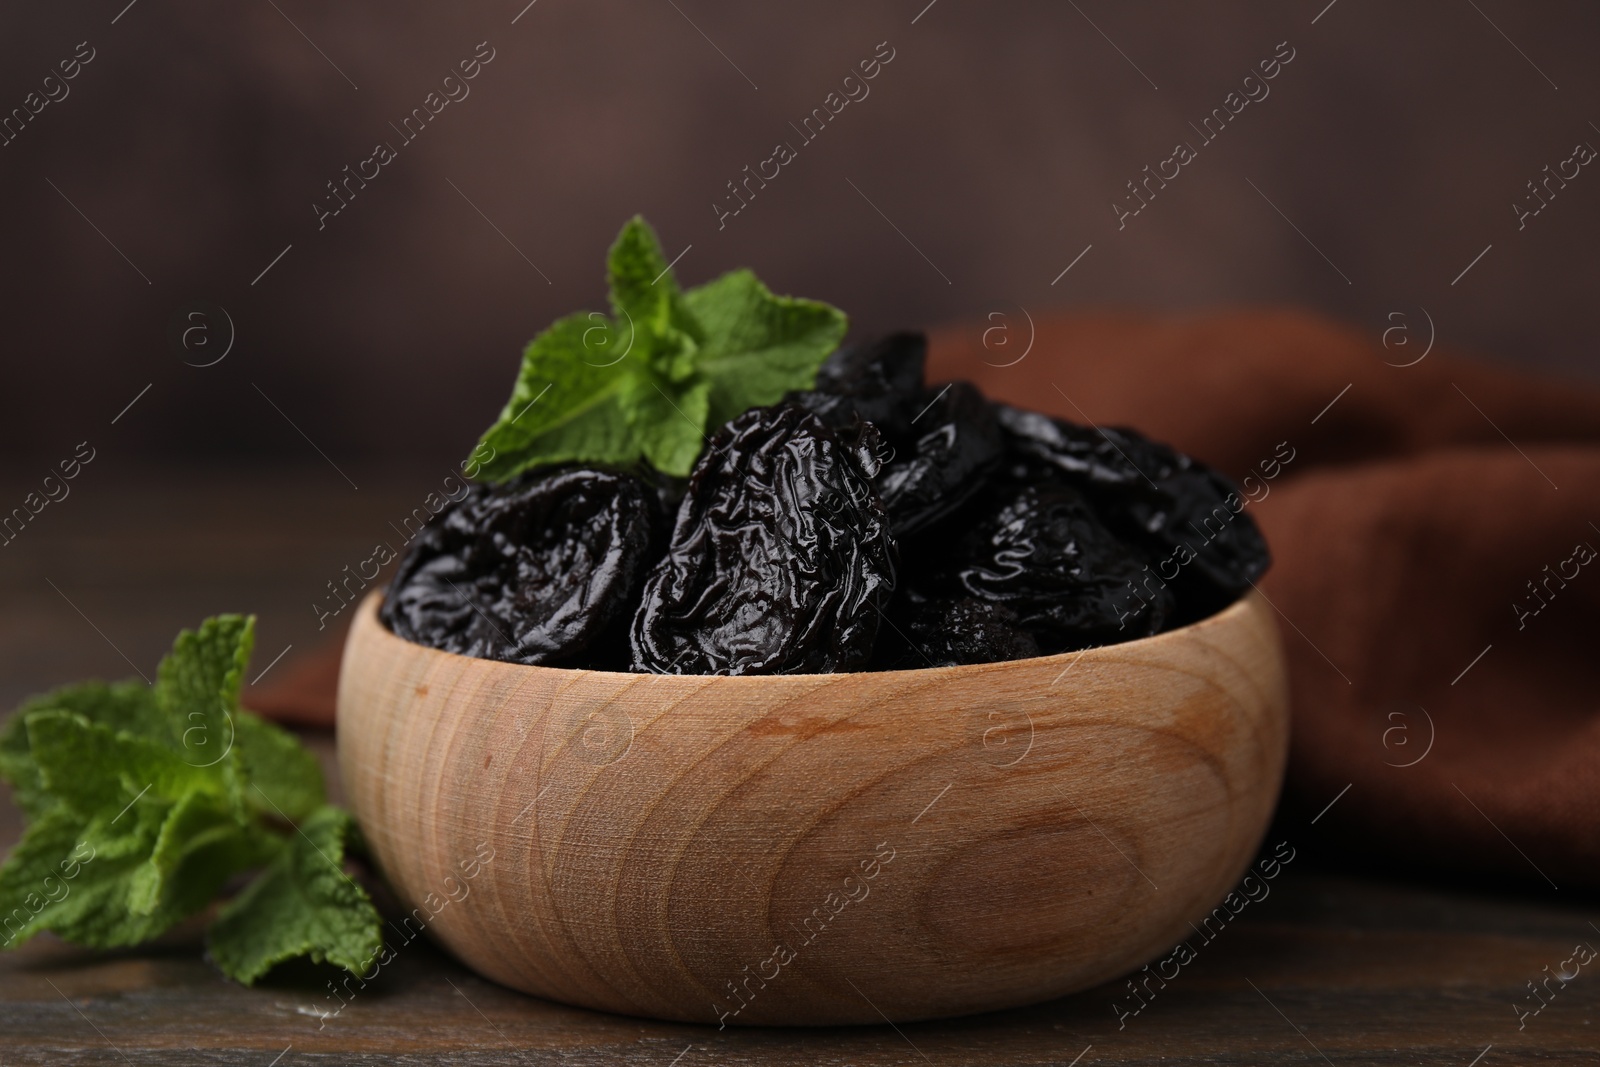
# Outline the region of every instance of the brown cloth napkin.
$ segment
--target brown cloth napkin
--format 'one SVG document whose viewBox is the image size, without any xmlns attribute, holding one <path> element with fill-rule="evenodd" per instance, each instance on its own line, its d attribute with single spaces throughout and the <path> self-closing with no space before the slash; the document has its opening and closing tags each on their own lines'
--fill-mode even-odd
<svg viewBox="0 0 1600 1067">
<path fill-rule="evenodd" d="M 1082 423 L 1131 426 L 1206 461 L 1242 483 L 1276 559 L 1261 588 L 1278 612 L 1290 666 L 1294 729 L 1285 803 L 1372 855 L 1399 857 L 1437 872 L 1479 872 L 1552 885 L 1600 886 L 1600 667 L 1594 640 L 1600 573 L 1600 391 L 1479 365 L 1436 349 L 1416 363 L 1427 339 L 1393 332 L 1389 341 L 1295 311 L 1242 311 L 1181 318 L 1096 314 L 1039 319 L 1030 348 L 1017 323 L 949 329 L 934 338 L 928 379 L 969 378 L 992 397 Z M 285 720 L 330 723 L 338 664 L 335 646 L 253 701 L 259 710 Z"/>
</svg>

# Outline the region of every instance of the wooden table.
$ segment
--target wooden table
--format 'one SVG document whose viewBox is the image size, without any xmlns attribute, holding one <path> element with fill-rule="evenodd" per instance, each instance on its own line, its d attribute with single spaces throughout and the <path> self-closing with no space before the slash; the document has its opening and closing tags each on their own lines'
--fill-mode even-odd
<svg viewBox="0 0 1600 1067">
<path fill-rule="evenodd" d="M 1520 1028 L 1514 1005 L 1534 1006 L 1528 986 L 1558 969 L 1579 941 L 1600 946 L 1600 902 L 1566 891 L 1524 897 L 1340 873 L 1317 827 L 1284 819 L 1269 840 L 1292 840 L 1298 855 L 1261 902 L 1251 905 L 1120 1028 L 1114 1003 L 1133 1004 L 1121 982 L 1027 1009 L 946 1022 L 828 1030 L 724 1030 L 604 1015 L 531 999 L 480 980 L 422 941 L 412 944 L 336 1017 L 324 1020 L 326 973 L 289 968 L 250 990 L 231 984 L 202 960 L 199 923 L 177 928 L 153 947 L 114 953 L 88 953 L 45 937 L 0 958 L 0 1064 L 449 1064 L 646 1064 L 664 1067 L 752 1064 L 1382 1064 L 1596 1064 L 1600 1058 L 1600 960 L 1579 972 Z M 289 662 L 319 637 L 310 602 L 343 565 L 366 557 L 374 541 L 431 488 L 425 479 L 368 480 L 358 494 L 324 470 L 237 481 L 202 472 L 163 480 L 128 472 L 82 490 L 42 517 L 0 556 L 0 697 L 5 700 L 80 677 L 148 673 L 176 630 L 220 610 L 255 610 L 261 615 L 256 670 L 290 644 Z M 0 816 L 0 844 L 10 845 L 20 828 L 9 804 Z M 326 758 L 332 742 L 313 739 Z"/>
</svg>

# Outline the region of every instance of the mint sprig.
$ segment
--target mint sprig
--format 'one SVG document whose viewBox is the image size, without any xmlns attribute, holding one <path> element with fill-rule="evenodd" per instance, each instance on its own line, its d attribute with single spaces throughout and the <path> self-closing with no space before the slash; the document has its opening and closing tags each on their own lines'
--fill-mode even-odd
<svg viewBox="0 0 1600 1067">
<path fill-rule="evenodd" d="M 15 947 L 45 929 L 75 943 L 102 948 L 139 944 L 207 906 L 235 875 L 264 867 L 266 871 L 222 910 L 210 933 L 211 955 L 226 974 L 249 985 L 278 962 L 304 954 L 362 974 L 381 948 L 380 920 L 367 895 L 342 869 L 345 841 L 353 826 L 347 813 L 327 804 L 320 766 L 291 734 L 241 709 L 238 694 L 253 644 L 254 618 L 223 614 L 181 634 L 159 667 L 156 684 L 88 682 L 26 701 L 0 732 L 0 772 L 29 821 L 24 837 L 0 868 L 0 947 Z"/>
<path fill-rule="evenodd" d="M 637 216 L 623 227 L 607 259 L 612 314 L 578 313 L 560 319 L 528 344 L 512 395 L 496 423 L 482 437 L 476 457 L 486 445 L 494 458 L 482 464 L 481 478 L 501 482 L 538 466 L 567 462 L 627 466 L 643 460 L 668 475 L 687 475 L 712 431 L 751 407 L 775 403 L 789 390 L 811 388 L 820 364 L 836 349 L 847 329 L 846 315 L 825 303 L 773 295 L 749 270 L 737 270 L 687 292 L 680 289 L 652 228 Z"/>
</svg>

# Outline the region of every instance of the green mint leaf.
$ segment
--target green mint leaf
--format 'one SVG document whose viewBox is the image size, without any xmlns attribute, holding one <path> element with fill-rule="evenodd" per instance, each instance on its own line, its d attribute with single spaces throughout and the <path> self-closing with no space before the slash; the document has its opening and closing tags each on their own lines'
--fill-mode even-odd
<svg viewBox="0 0 1600 1067">
<path fill-rule="evenodd" d="M 62 804 L 35 821 L 0 872 L 0 924 L 5 924 L 6 947 L 12 947 L 41 930 L 49 929 L 68 941 L 92 947 L 105 948 L 139 944 L 159 935 L 179 920 L 203 908 L 233 872 L 214 862 L 215 850 L 205 847 L 184 858 L 165 885 L 152 886 L 151 857 L 174 805 L 146 797 L 115 820 L 98 818 L 85 822 L 80 814 Z"/>
<path fill-rule="evenodd" d="M 624 403 L 638 432 L 640 446 L 646 459 L 659 470 L 675 476 L 688 476 L 705 442 L 704 430 L 709 409 L 710 383 L 702 380 L 683 385 L 676 384 L 653 375 L 641 375 L 625 395 Z"/>
<path fill-rule="evenodd" d="M 669 324 L 680 291 L 653 229 L 638 215 L 625 224 L 608 254 L 607 270 L 611 304 L 618 319 L 629 319 L 646 334 L 653 334 Z"/>
<path fill-rule="evenodd" d="M 379 916 L 366 893 L 342 869 L 346 839 L 354 826 L 348 813 L 330 806 L 321 808 L 299 826 L 299 831 L 261 876 L 223 909 L 209 931 L 210 955 L 225 974 L 249 986 L 278 963 L 301 956 L 335 964 L 359 976 L 369 972 L 382 945 Z"/>
<path fill-rule="evenodd" d="M 12 782 L 30 825 L 0 872 L 0 948 L 12 947 L 43 929 L 92 948 L 140 944 L 204 908 L 237 873 L 268 866 L 253 900 L 270 902 L 285 885 L 314 906 L 312 934 L 300 914 L 301 941 L 291 944 L 271 928 L 272 915 L 236 903 L 223 935 L 256 937 L 273 961 L 306 952 L 352 967 L 375 953 L 378 918 L 364 892 L 337 873 L 338 885 L 321 885 L 308 856 L 331 872 L 342 859 L 345 837 L 354 830 L 348 814 L 327 806 L 320 764 L 289 733 L 238 708 L 238 695 L 253 640 L 253 618 L 221 615 L 178 637 L 152 688 L 134 683 L 73 685 L 27 701 L 0 732 L 0 775 Z"/>
<path fill-rule="evenodd" d="M 234 714 L 235 743 L 243 771 L 251 785 L 244 798 L 247 805 L 261 816 L 303 820 L 327 801 L 321 766 L 316 757 L 289 732 L 248 712 L 240 711 Z"/>
<path fill-rule="evenodd" d="M 93 849 L 84 847 L 80 840 L 85 823 L 80 815 L 64 807 L 57 807 L 44 813 L 32 822 L 0 871 L 0 948 L 14 948 L 51 924 L 61 913 L 61 905 L 71 896 L 72 882 L 81 871 L 83 860 L 92 855 Z"/>
<path fill-rule="evenodd" d="M 505 481 L 532 467 L 571 461 L 623 465 L 637 460 L 640 451 L 619 398 L 630 379 L 633 332 L 597 313 L 579 314 L 560 319 L 528 344 L 516 386 L 497 422 L 483 435 L 478 450 L 488 446 L 491 458 L 481 464 L 481 477 L 491 481 Z"/>
<path fill-rule="evenodd" d="M 838 346 L 847 331 L 848 317 L 831 306 L 814 301 L 776 296 L 748 270 L 736 270 L 685 294 L 684 300 L 706 335 L 698 356 L 698 368 L 712 383 L 709 424 L 716 428 L 752 407 L 774 404 L 788 391 L 812 388 L 819 367 Z"/>
<path fill-rule="evenodd" d="M 234 743 L 235 728 L 232 720 L 239 710 L 239 692 L 253 646 L 254 616 L 222 615 L 206 619 L 197 630 L 180 632 L 171 651 L 159 664 L 155 689 L 156 702 L 167 718 L 168 728 L 189 763 L 209 767 L 220 766 Z"/>
<path fill-rule="evenodd" d="M 42 787 L 58 802 L 35 825 L 70 819 L 94 854 L 93 871 L 72 887 L 78 896 L 63 901 L 38 922 L 65 938 L 100 947 L 139 943 L 205 906 L 233 874 L 264 862 L 272 852 L 272 834 L 248 821 L 235 799 L 232 765 L 196 768 L 170 747 L 103 726 L 71 711 L 38 711 L 26 716 L 29 744 Z M 0 873 L 11 871 L 15 857 Z"/>
<path fill-rule="evenodd" d="M 171 748 L 91 722 L 77 713 L 61 711 L 32 712 L 26 719 L 30 746 L 43 789 L 87 818 L 102 814 L 111 818 L 146 794 L 158 800 L 177 801 L 196 789 L 223 796 L 228 790 L 219 768 L 196 767 Z"/>
<path fill-rule="evenodd" d="M 165 719 L 157 706 L 152 689 L 140 680 L 118 683 L 89 682 L 65 687 L 27 700 L 15 712 L 0 732 L 0 775 L 14 787 L 14 799 L 30 818 L 39 816 L 53 801 L 40 785 L 38 768 L 29 746 L 26 717 L 36 711 L 59 710 L 74 712 L 95 723 L 142 736 L 165 739 L 168 735 Z"/>
<path fill-rule="evenodd" d="M 274 856 L 280 843 L 277 836 L 240 818 L 238 811 L 223 798 L 197 791 L 189 793 L 170 808 L 154 842 L 148 860 L 134 872 L 129 889 L 129 908 L 136 915 L 153 915 L 166 908 L 184 915 L 205 905 L 234 873 L 257 866 Z"/>
<path fill-rule="evenodd" d="M 567 462 L 627 466 L 642 458 L 666 474 L 687 475 L 711 432 L 751 407 L 776 403 L 787 391 L 814 386 L 816 370 L 843 338 L 848 322 L 840 311 L 818 302 L 775 296 L 749 271 L 736 271 L 697 289 L 681 291 L 653 230 L 637 216 L 625 225 L 608 254 L 607 271 L 613 315 L 579 314 L 561 319 L 528 345 L 511 400 L 481 440 L 472 462 L 488 481 L 502 481 L 539 466 Z M 487 446 L 491 459 L 478 459 Z"/>
</svg>

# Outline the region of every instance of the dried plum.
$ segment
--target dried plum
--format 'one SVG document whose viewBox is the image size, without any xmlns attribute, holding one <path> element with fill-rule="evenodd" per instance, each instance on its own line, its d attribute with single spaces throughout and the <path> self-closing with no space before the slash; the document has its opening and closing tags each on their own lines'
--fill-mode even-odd
<svg viewBox="0 0 1600 1067">
<path fill-rule="evenodd" d="M 502 486 L 476 486 L 424 528 L 403 558 L 381 609 L 381 618 L 400 637 L 449 652 L 533 665 L 621 667 L 623 641 L 621 632 L 652 559 L 651 544 L 660 521 L 657 490 L 629 475 L 595 470 L 562 470 L 523 478 Z"/>
<path fill-rule="evenodd" d="M 915 332 L 897 332 L 866 342 L 858 342 L 841 346 L 819 369 L 814 390 L 820 393 L 850 398 L 862 419 L 872 422 L 897 446 L 914 432 L 911 423 L 918 411 L 918 399 L 922 390 L 927 349 L 926 336 Z"/>
<path fill-rule="evenodd" d="M 953 597 L 968 596 L 1009 608 L 1046 654 L 1146 636 L 1157 632 L 1175 607 L 1171 593 L 1161 582 L 1152 580 L 1144 559 L 1103 525 L 1086 498 L 1073 488 L 1052 480 L 1039 480 L 1028 484 L 1002 483 L 981 495 L 963 515 L 977 515 L 962 537 L 927 560 L 926 587 L 936 594 Z"/>
<path fill-rule="evenodd" d="M 1003 456 L 1002 438 L 993 407 L 970 382 L 953 382 L 939 390 L 927 390 L 930 399 L 923 411 L 914 416 L 914 424 L 926 427 L 905 456 L 896 456 L 878 475 L 874 483 L 889 512 L 896 537 L 912 535 L 954 511 L 981 487 L 985 476 Z"/>
<path fill-rule="evenodd" d="M 1098 430 L 1080 426 L 1039 413 L 996 404 L 997 419 L 1006 434 L 1011 451 L 1018 456 L 1032 459 L 1055 469 L 1075 483 L 1083 485 L 1129 487 L 1143 482 L 1140 473 L 1116 441 Z"/>
<path fill-rule="evenodd" d="M 840 349 L 821 367 L 813 391 L 789 393 L 778 406 L 749 410 L 721 428 L 687 482 L 664 475 L 564 468 L 472 490 L 427 526 L 403 559 L 380 613 L 398 636 L 449 651 L 522 663 L 680 674 L 765 674 L 910 669 L 1011 660 L 1139 638 L 1204 617 L 1238 598 L 1270 565 L 1267 548 L 1236 487 L 1217 471 L 1129 429 L 1088 427 L 990 402 L 969 382 L 924 388 L 925 338 L 901 333 Z"/>
<path fill-rule="evenodd" d="M 1098 506 L 1109 524 L 1144 547 L 1154 557 L 1157 573 L 1195 596 L 1210 592 L 1206 603 L 1194 605 L 1200 615 L 1212 613 L 1241 596 L 1270 566 L 1270 552 L 1254 520 L 1245 510 L 1245 498 L 1233 482 L 1220 473 L 1182 453 L 1124 428 L 1109 428 L 1104 432 L 1159 489 L 1159 496 L 1140 493 L 1106 494 Z"/>
<path fill-rule="evenodd" d="M 1252 517 L 1244 512 L 1244 499 L 1237 486 L 1220 473 L 1190 457 L 1127 428 L 1089 429 L 1030 412 L 1002 407 L 999 416 L 1013 454 L 1045 466 L 1088 493 L 1101 517 L 1116 533 L 1144 549 L 1160 579 L 1174 584 L 1181 607 L 1180 619 L 1188 622 L 1220 609 L 1244 593 L 1270 566 L 1270 553 Z"/>
<path fill-rule="evenodd" d="M 924 401 L 920 401 L 927 344 L 923 334 L 901 332 L 867 342 L 858 342 L 842 346 L 820 367 L 813 390 L 787 394 L 784 401 L 808 409 L 832 430 L 847 432 L 859 421 L 872 422 L 890 443 L 892 451 L 908 447 L 914 438 L 913 420 Z"/>
<path fill-rule="evenodd" d="M 749 410 L 723 427 L 696 465 L 666 553 L 650 574 L 631 631 L 633 671 L 687 674 L 825 673 L 860 669 L 869 661 L 884 605 L 894 587 L 896 552 L 886 513 L 873 488 L 875 431 L 864 425 L 856 438 L 843 442 L 811 412 L 789 404 Z"/>
<path fill-rule="evenodd" d="M 898 670 L 1005 661 L 1039 656 L 1039 643 L 1023 628 L 1017 614 L 1004 604 L 967 597 L 929 600 L 913 594 L 901 597 L 898 607 L 888 615 L 886 628 L 880 632 L 873 665 L 877 670 Z"/>
</svg>

